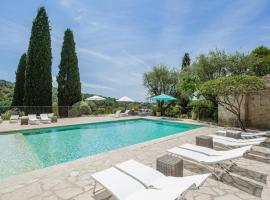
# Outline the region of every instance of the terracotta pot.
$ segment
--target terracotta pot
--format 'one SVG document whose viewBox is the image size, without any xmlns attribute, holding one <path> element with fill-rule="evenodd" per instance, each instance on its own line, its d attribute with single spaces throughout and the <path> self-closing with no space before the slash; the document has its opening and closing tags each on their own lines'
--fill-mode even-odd
<svg viewBox="0 0 270 200">
<path fill-rule="evenodd" d="M 193 111 L 191 112 L 192 116 L 192 119 L 195 120 L 197 119 L 197 113 Z"/>
</svg>

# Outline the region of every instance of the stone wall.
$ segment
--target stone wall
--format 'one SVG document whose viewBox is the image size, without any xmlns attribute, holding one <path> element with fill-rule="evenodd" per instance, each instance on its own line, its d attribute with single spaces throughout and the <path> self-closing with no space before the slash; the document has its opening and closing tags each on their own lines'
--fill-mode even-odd
<svg viewBox="0 0 270 200">
<path fill-rule="evenodd" d="M 248 104 L 248 117 L 247 122 L 250 127 L 260 128 L 265 129 L 270 129 L 270 90 L 261 92 L 258 94 L 250 96 Z"/>
<path fill-rule="evenodd" d="M 251 128 L 266 129 L 270 129 L 270 90 L 267 90 L 263 91 L 251 94 L 245 98 L 242 104 L 241 111 L 242 118 L 245 123 L 246 123 L 247 127 Z M 220 125 L 225 126 L 238 126 L 238 123 L 236 118 L 232 113 L 228 111 L 223 107 L 219 105 L 218 110 L 218 121 Z"/>
</svg>

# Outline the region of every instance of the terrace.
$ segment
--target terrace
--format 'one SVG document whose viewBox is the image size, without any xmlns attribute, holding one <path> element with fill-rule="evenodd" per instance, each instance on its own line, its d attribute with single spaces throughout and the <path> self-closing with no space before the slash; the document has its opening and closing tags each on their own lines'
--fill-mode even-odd
<svg viewBox="0 0 270 200">
<path fill-rule="evenodd" d="M 120 162 L 130 159 L 134 159 L 147 165 L 155 168 L 156 158 L 165 154 L 168 149 L 186 143 L 195 143 L 195 137 L 199 135 L 206 135 L 214 133 L 220 127 L 210 126 L 206 126 L 200 128 L 188 131 L 183 134 L 177 134 L 130 146 L 104 153 L 45 168 L 6 178 L 0 182 L 0 198 L 4 200 L 9 199 L 72 199 L 80 200 L 85 199 L 114 199 L 108 191 L 103 191 L 94 196 L 92 194 L 94 182 L 90 176 L 94 173 L 110 167 Z M 207 179 L 206 183 L 198 190 L 190 191 L 187 194 L 187 199 L 216 199 L 220 200 L 225 199 L 237 200 L 242 199 L 268 199 L 270 192 L 270 171 L 269 164 L 245 158 L 241 158 L 236 160 L 236 164 L 241 168 L 232 173 L 233 178 L 231 183 L 227 181 L 221 182 L 211 178 Z M 113 120 L 122 120 L 118 118 L 104 117 L 81 117 L 72 119 L 60 119 L 58 125 L 42 125 L 43 127 L 76 124 L 90 123 Z M 206 169 L 197 168 L 197 167 L 188 163 L 184 163 L 184 176 L 202 172 Z M 244 177 L 244 181 L 238 181 L 244 171 L 245 174 L 248 169 L 259 174 L 250 174 L 255 179 Z M 16 130 L 17 125 L 11 124 L 4 127 L 6 131 Z M 256 150 L 270 154 L 270 148 L 256 147 Z M 35 128 L 35 126 L 29 126 L 26 128 Z M 258 175 L 264 180 L 258 180 Z M 257 188 L 251 188 L 255 185 Z M 154 119 L 154 117 L 148 117 Z"/>
</svg>

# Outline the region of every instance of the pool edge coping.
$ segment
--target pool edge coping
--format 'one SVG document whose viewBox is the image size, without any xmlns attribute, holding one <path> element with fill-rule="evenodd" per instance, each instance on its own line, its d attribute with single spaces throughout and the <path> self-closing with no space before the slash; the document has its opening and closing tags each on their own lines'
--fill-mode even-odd
<svg viewBox="0 0 270 200">
<path fill-rule="evenodd" d="M 8 179 L 16 178 L 17 177 L 22 176 L 33 173 L 38 173 L 38 171 L 48 170 L 51 168 L 60 167 L 64 167 L 67 165 L 68 165 L 73 162 L 78 162 L 89 159 L 93 159 L 96 157 L 101 157 L 106 154 L 114 153 L 121 150 L 126 149 L 130 150 L 138 148 L 142 148 L 146 146 L 152 145 L 170 140 L 172 140 L 187 134 L 190 134 L 191 131 L 197 130 L 205 128 L 210 128 L 206 125 L 199 127 L 187 131 L 175 133 L 176 134 L 166 136 L 164 137 L 158 138 L 140 143 L 135 144 L 127 146 L 121 148 L 115 149 L 109 151 L 103 152 L 94 155 L 78 158 L 80 159 L 72 160 L 67 162 L 61 163 L 54 165 L 46 167 L 39 168 L 34 170 L 25 172 L 20 174 L 14 175 L 9 176 L 2 179 L 0 179 L 0 183 L 3 182 L 8 181 Z M 158 121 L 162 121 L 163 120 L 157 119 Z M 172 122 L 174 121 L 169 121 Z M 181 121 L 177 122 L 178 123 Z"/>
</svg>

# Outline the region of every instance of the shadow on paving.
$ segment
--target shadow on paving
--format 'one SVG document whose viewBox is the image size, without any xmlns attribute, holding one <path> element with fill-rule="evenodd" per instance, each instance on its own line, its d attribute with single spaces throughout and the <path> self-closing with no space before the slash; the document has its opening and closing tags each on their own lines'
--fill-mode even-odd
<svg viewBox="0 0 270 200">
<path fill-rule="evenodd" d="M 229 173 L 225 173 L 220 181 L 230 186 L 236 187 L 237 188 L 245 192 L 257 197 L 261 197 L 263 186 L 254 182 L 257 181 L 265 184 L 267 175 L 257 172 L 238 167 L 239 166 L 235 166 L 231 169 L 233 173 L 227 174 Z M 209 173 L 209 170 L 202 166 L 196 165 L 187 161 L 184 161 L 184 168 L 190 171 L 194 172 L 198 174 L 207 173 Z M 211 176 L 212 179 L 216 180 L 215 176 Z M 242 178 L 238 176 L 243 176 L 247 178 Z M 236 174 L 238 175 L 233 175 Z"/>
</svg>

